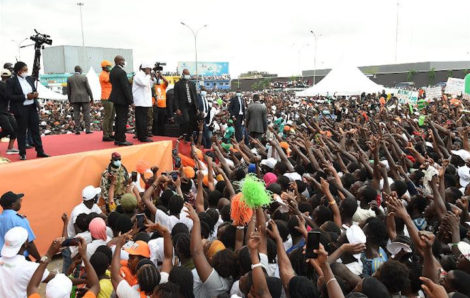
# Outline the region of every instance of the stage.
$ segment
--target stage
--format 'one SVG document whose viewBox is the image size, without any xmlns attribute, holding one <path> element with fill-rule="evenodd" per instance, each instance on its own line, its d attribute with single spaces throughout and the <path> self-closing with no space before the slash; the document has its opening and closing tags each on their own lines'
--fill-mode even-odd
<svg viewBox="0 0 470 298">
<path fill-rule="evenodd" d="M 102 173 L 108 166 L 112 152 L 119 152 L 122 157 L 122 164 L 127 168 L 128 172 L 135 171 L 137 165 L 143 162 L 149 166 L 159 166 L 160 172 L 172 170 L 172 150 L 175 139 L 154 137 L 155 143 L 140 143 L 128 135 L 127 139 L 135 144 L 131 146 L 116 147 L 113 142 L 101 142 L 102 132 L 96 132 L 92 134 L 70 135 L 59 135 L 47 136 L 42 138 L 46 154 L 47 153 L 53 156 L 49 158 L 36 158 L 36 153 L 34 149 L 28 149 L 27 161 L 19 161 L 19 155 L 10 155 L 6 157 L 15 162 L 0 165 L 0 194 L 10 191 L 17 193 L 24 193 L 20 214 L 26 215 L 37 238 L 35 241 L 41 254 L 45 253 L 52 240 L 61 235 L 62 227 L 61 215 L 66 212 L 69 216 L 74 206 L 81 202 L 81 190 L 88 185 L 99 186 Z M 3 157 L 8 143 L 0 143 L 0 149 Z"/>
<path fill-rule="evenodd" d="M 79 135 L 72 134 L 52 135 L 42 137 L 43 148 L 46 153 L 52 156 L 57 156 L 88 151 L 99 150 L 113 148 L 119 148 L 119 146 L 114 145 L 114 142 L 102 142 L 102 131 L 98 131 L 91 134 L 86 134 L 83 132 Z M 11 161 L 14 162 L 20 161 L 18 154 L 12 155 L 6 155 L 8 143 L 0 142 L 0 156 L 7 158 Z M 133 139 L 133 134 L 127 134 L 127 141 L 134 143 L 133 147 L 140 144 L 149 144 L 140 142 L 136 139 Z M 27 160 L 36 159 L 36 152 L 34 148 L 27 150 Z M 152 140 L 157 141 L 170 140 L 175 141 L 175 138 L 155 136 Z M 16 141 L 14 146 L 17 150 L 18 148 Z"/>
</svg>

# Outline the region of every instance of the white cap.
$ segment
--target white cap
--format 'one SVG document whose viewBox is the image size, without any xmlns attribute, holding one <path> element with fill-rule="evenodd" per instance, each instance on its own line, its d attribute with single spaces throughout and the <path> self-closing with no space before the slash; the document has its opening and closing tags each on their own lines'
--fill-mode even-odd
<svg viewBox="0 0 470 298">
<path fill-rule="evenodd" d="M 2 257 L 13 257 L 18 254 L 19 251 L 23 244 L 27 241 L 28 237 L 28 233 L 26 229 L 20 226 L 9 229 L 4 237 L 4 244 L 1 253 Z"/>
<path fill-rule="evenodd" d="M 469 244 L 465 242 L 461 241 L 459 242 L 458 242 L 457 246 L 462 255 L 469 261 L 470 261 L 470 244 Z"/>
<path fill-rule="evenodd" d="M 98 195 L 101 193 L 101 190 L 98 186 L 98 189 L 91 185 L 87 186 L 82 190 L 82 197 L 84 201 L 92 200 L 93 199 Z"/>
<path fill-rule="evenodd" d="M 458 175 L 459 177 L 459 181 L 460 185 L 464 188 L 470 183 L 470 168 L 465 165 L 466 166 L 459 167 L 457 170 Z"/>
<path fill-rule="evenodd" d="M 458 156 L 462 158 L 465 162 L 470 159 L 470 152 L 466 150 L 462 149 L 458 150 L 452 150 L 451 153 Z"/>
<path fill-rule="evenodd" d="M 270 169 L 274 169 L 275 164 L 276 166 L 277 160 L 273 158 L 267 158 L 269 159 L 265 159 L 260 162 L 260 165 L 263 165 L 269 167 Z"/>
<path fill-rule="evenodd" d="M 46 297 L 49 298 L 69 298 L 72 290 L 72 282 L 68 277 L 61 273 L 62 274 L 56 274 L 56 276 L 51 280 L 47 283 L 46 290 Z"/>
<path fill-rule="evenodd" d="M 0 71 L 0 75 L 3 76 L 7 77 L 5 76 L 11 76 L 11 72 L 7 69 L 3 69 Z"/>
<path fill-rule="evenodd" d="M 153 67 L 154 66 L 150 63 L 146 62 L 142 62 L 141 67 L 143 69 L 147 68 L 152 69 Z"/>
</svg>

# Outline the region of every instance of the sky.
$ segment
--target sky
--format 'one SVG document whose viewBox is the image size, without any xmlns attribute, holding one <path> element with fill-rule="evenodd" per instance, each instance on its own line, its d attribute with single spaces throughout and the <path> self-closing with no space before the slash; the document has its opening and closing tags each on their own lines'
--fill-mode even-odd
<svg viewBox="0 0 470 298">
<path fill-rule="evenodd" d="M 302 70 L 314 68 L 315 55 L 317 69 L 328 68 L 344 63 L 357 66 L 426 61 L 445 61 L 470 60 L 470 0 L 399 0 L 397 5 L 397 0 L 293 0 L 287 1 L 269 0 L 196 0 L 163 1 L 157 0 L 79 0 L 85 3 L 83 10 L 83 23 L 86 46 L 125 48 L 133 49 L 135 68 L 143 61 L 168 62 L 165 70 L 176 71 L 177 61 L 194 61 L 194 40 L 191 31 L 179 23 L 184 22 L 195 29 L 208 25 L 198 33 L 198 61 L 229 61 L 232 78 L 250 70 L 265 71 L 283 76 L 299 75 Z M 54 45 L 81 45 L 80 15 L 76 0 L 0 0 L 0 62 L 13 61 L 18 57 L 18 43 L 33 34 L 33 29 L 51 35 Z M 35 54 L 30 46 L 20 50 L 20 59 L 31 65 Z M 315 38 L 309 31 L 313 29 L 317 36 L 315 47 Z M 398 42 L 396 43 L 396 28 L 398 28 Z M 25 40 L 22 45 L 31 44 Z"/>
</svg>

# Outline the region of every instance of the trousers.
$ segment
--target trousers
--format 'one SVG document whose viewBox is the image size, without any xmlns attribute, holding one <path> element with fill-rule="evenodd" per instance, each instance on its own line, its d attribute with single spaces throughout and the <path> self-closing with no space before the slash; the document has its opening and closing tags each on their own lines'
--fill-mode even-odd
<svg viewBox="0 0 470 298">
<path fill-rule="evenodd" d="M 73 116 L 75 124 L 75 131 L 77 132 L 81 131 L 80 110 L 82 111 L 85 124 L 85 128 L 87 132 L 91 131 L 90 126 L 91 119 L 90 114 L 90 108 L 91 104 L 88 102 L 82 102 L 78 103 L 72 103 L 73 111 Z"/>
<path fill-rule="evenodd" d="M 112 102 L 108 100 L 102 100 L 102 105 L 104 109 L 104 113 L 102 123 L 103 136 L 104 138 L 108 138 L 112 136 L 113 132 L 113 121 L 115 117 L 115 110 L 113 102 Z"/>
<path fill-rule="evenodd" d="M 129 105 L 114 105 L 116 115 L 115 120 L 115 142 L 125 142 L 126 140 L 126 126 L 128 118 L 129 110 Z"/>
<path fill-rule="evenodd" d="M 17 141 L 20 155 L 26 155 L 26 130 L 28 129 L 31 135 L 35 149 L 38 154 L 44 153 L 41 139 L 40 135 L 39 124 L 39 117 L 38 112 L 35 105 L 31 104 L 23 107 L 21 114 L 15 115 L 17 126 Z"/>
</svg>

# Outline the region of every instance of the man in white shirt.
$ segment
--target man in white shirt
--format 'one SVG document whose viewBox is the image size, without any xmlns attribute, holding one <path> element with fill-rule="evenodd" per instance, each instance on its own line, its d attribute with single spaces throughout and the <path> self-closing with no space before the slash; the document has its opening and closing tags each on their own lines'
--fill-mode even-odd
<svg viewBox="0 0 470 298">
<path fill-rule="evenodd" d="M 32 276 L 39 265 L 38 263 L 31 262 L 26 260 L 23 254 L 27 247 L 28 243 L 28 232 L 23 227 L 14 227 L 5 234 L 5 243 L 1 251 L 2 257 L 0 257 L 0 297 L 14 297 L 23 298 L 27 297 L 26 289 Z M 50 272 L 46 269 L 41 279 L 43 282 L 47 282 L 53 278 L 55 274 Z"/>
<path fill-rule="evenodd" d="M 137 138 L 142 142 L 152 142 L 152 140 L 148 138 L 147 133 L 147 120 L 148 112 L 152 107 L 152 88 L 155 83 L 150 74 L 151 74 L 152 65 L 148 63 L 144 62 L 141 66 L 139 72 L 135 75 L 133 80 L 132 91 L 134 100 L 135 110 L 135 127 Z"/>
</svg>

